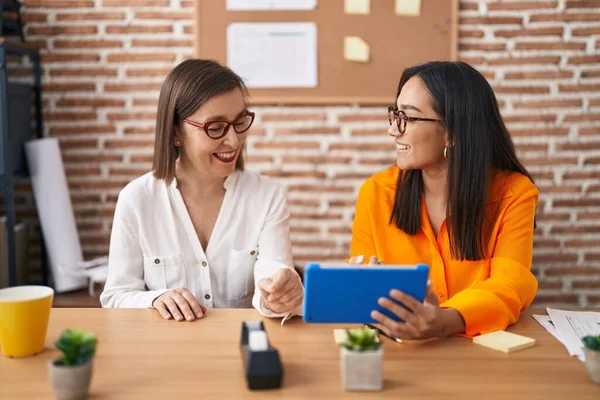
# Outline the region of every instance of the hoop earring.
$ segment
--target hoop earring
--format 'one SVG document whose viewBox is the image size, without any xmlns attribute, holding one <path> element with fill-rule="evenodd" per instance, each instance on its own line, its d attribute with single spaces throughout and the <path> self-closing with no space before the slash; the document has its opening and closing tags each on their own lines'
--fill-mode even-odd
<svg viewBox="0 0 600 400">
<path fill-rule="evenodd" d="M 446 160 L 448 160 L 448 156 L 447 153 L 448 149 L 447 145 L 444 149 L 443 155 Z"/>
</svg>

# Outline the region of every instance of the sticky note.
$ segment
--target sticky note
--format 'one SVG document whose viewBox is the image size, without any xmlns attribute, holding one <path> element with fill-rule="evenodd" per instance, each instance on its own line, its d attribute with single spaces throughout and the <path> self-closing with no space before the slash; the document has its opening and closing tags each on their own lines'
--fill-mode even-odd
<svg viewBox="0 0 600 400">
<path fill-rule="evenodd" d="M 370 0 L 344 0 L 344 10 L 346 14 L 370 14 Z"/>
<path fill-rule="evenodd" d="M 396 0 L 395 11 L 397 15 L 412 16 L 419 16 L 421 12 L 421 0 Z"/>
<path fill-rule="evenodd" d="M 346 339 L 346 329 L 335 329 L 333 330 L 334 336 L 334 340 L 336 344 L 340 345 L 344 343 Z M 379 342 L 379 338 L 377 336 L 376 341 Z"/>
<path fill-rule="evenodd" d="M 334 340 L 336 344 L 343 344 L 346 338 L 346 330 L 344 329 L 334 329 L 333 334 L 334 332 Z"/>
<path fill-rule="evenodd" d="M 364 40 L 359 37 L 353 36 L 344 37 L 344 56 L 345 60 L 365 63 L 369 61 L 370 57 L 370 49 L 368 44 Z"/>
<path fill-rule="evenodd" d="M 497 331 L 478 336 L 473 339 L 473 343 L 507 353 L 523 349 L 534 346 L 536 342 L 535 339 L 512 333 L 504 331 Z"/>
</svg>

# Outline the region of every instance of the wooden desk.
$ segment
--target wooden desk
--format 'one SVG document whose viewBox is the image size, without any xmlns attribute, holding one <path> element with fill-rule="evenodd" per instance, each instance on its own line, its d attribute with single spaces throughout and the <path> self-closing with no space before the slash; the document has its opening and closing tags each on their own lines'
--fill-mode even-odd
<svg viewBox="0 0 600 400">
<path fill-rule="evenodd" d="M 206 319 L 191 323 L 162 320 L 154 309 L 53 309 L 46 343 L 47 349 L 43 354 L 25 359 L 11 359 L 0 356 L 0 399 L 50 399 L 51 393 L 47 377 L 47 362 L 59 355 L 52 345 L 63 328 L 78 327 L 95 331 L 99 339 L 89 399 L 150 399 L 280 398 L 292 399 L 355 397 L 359 398 L 434 399 L 458 398 L 555 399 L 600 399 L 600 387 L 589 382 L 583 363 L 569 356 L 563 346 L 527 314 L 509 330 L 535 338 L 539 342 L 535 347 L 508 355 L 478 346 L 463 338 L 453 338 L 416 344 L 397 344 L 384 339 L 384 392 L 343 392 L 341 385 L 339 367 L 339 349 L 333 342 L 332 325 L 309 325 L 296 318 L 281 327 L 278 320 L 264 320 L 271 343 L 280 350 L 285 370 L 284 386 L 281 390 L 254 392 L 247 391 L 239 349 L 241 322 L 260 319 L 258 313 L 250 309 L 227 310 L 210 310 Z"/>
</svg>

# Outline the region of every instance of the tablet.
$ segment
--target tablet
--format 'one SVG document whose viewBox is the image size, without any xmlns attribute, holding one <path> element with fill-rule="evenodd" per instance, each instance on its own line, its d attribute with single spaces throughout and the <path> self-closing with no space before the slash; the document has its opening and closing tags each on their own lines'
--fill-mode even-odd
<svg viewBox="0 0 600 400">
<path fill-rule="evenodd" d="M 327 264 L 311 263 L 306 266 L 304 275 L 305 293 L 303 320 L 310 323 L 378 323 L 370 317 L 371 311 L 378 310 L 394 320 L 403 322 L 400 318 L 378 305 L 377 301 L 381 297 L 389 297 L 390 289 L 397 289 L 412 296 L 423 303 L 425 297 L 429 268 L 426 264 L 408 265 L 394 265 L 376 266 L 341 264 Z"/>
</svg>

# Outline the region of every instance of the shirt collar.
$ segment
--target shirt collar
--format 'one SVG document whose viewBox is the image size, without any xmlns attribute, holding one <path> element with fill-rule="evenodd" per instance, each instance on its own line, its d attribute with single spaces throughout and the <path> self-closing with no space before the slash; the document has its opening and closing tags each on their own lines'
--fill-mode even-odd
<svg viewBox="0 0 600 400">
<path fill-rule="evenodd" d="M 236 169 L 234 172 L 225 178 L 223 186 L 226 190 L 230 188 L 234 187 L 237 182 L 240 171 Z M 171 188 L 177 188 L 178 182 L 176 177 L 174 177 L 172 182 L 170 183 Z"/>
<path fill-rule="evenodd" d="M 226 190 L 230 188 L 234 187 L 238 180 L 238 178 L 240 171 L 236 169 L 235 171 L 228 176 L 226 178 L 223 186 Z"/>
</svg>

